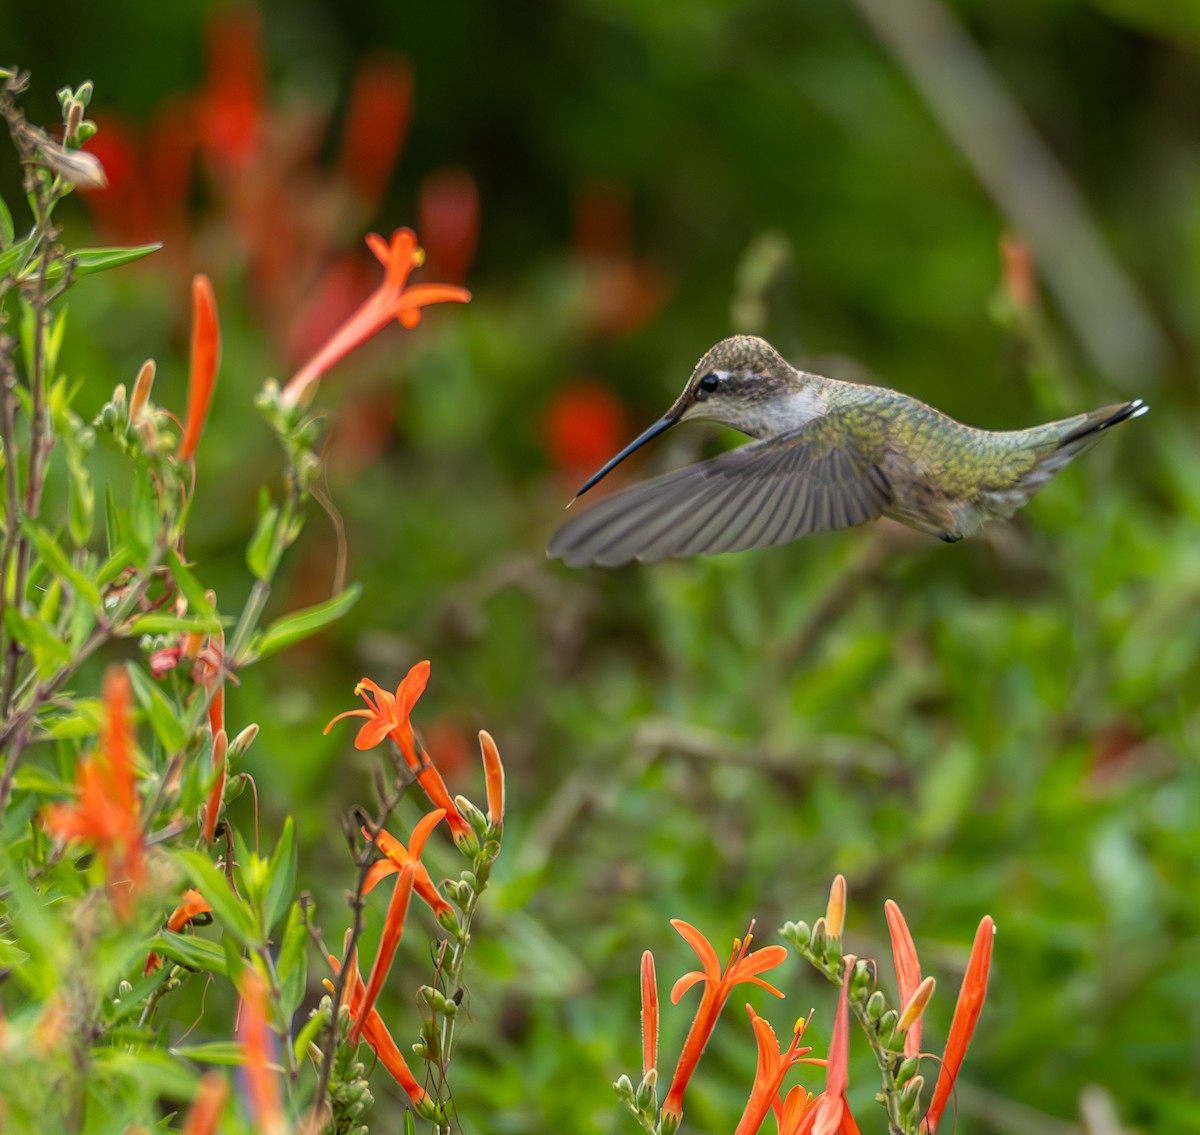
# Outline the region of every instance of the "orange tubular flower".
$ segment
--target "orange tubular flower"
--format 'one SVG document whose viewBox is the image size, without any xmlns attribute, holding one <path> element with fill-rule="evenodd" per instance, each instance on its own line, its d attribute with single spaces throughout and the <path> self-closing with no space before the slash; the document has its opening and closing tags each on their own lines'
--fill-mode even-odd
<svg viewBox="0 0 1200 1135">
<path fill-rule="evenodd" d="M 224 1076 L 216 1072 L 210 1072 L 202 1078 L 192 1104 L 187 1114 L 181 1135 L 214 1135 L 228 1094 L 228 1085 Z"/>
<path fill-rule="evenodd" d="M 279 1081 L 271 1060 L 272 1040 L 267 1014 L 267 992 L 264 981 L 256 971 L 248 967 L 242 973 L 237 985 L 242 998 L 237 1028 L 238 1040 L 242 1049 L 242 1063 L 245 1070 L 245 1081 L 251 1113 L 259 1130 L 267 1135 L 284 1132 L 285 1128 Z"/>
<path fill-rule="evenodd" d="M 498 828 L 502 825 L 505 811 L 505 774 L 498 750 L 493 738 L 487 731 L 480 730 L 479 739 L 485 774 L 488 822 L 491 827 Z"/>
<path fill-rule="evenodd" d="M 189 888 L 183 892 L 183 900 L 174 910 L 167 920 L 165 926 L 168 931 L 178 933 L 197 919 L 212 912 L 212 908 L 199 891 Z M 153 951 L 148 955 L 143 972 L 144 977 L 161 966 L 161 958 Z"/>
<path fill-rule="evenodd" d="M 913 940 L 905 919 L 898 905 L 890 898 L 885 904 L 885 912 L 892 943 L 894 966 L 896 972 L 901 1006 L 907 1006 L 922 981 L 919 960 Z M 905 1036 L 904 1050 L 906 1058 L 916 1055 L 920 1052 L 921 1022 L 918 1017 Z"/>
<path fill-rule="evenodd" d="M 377 1010 L 373 1008 L 363 1018 L 362 1036 L 391 1075 L 402 1087 L 414 1105 L 420 1105 L 428 1094 L 414 1076 Z M 356 1022 L 359 1018 L 365 991 L 361 978 L 356 971 L 347 976 L 348 1000 L 351 1016 Z M 336 974 L 342 968 L 337 958 L 330 954 L 329 961 Z M 333 983 L 326 981 L 325 985 L 332 993 Z"/>
<path fill-rule="evenodd" d="M 445 815 L 443 809 L 437 809 L 422 818 L 414 828 L 407 847 L 399 840 L 386 831 L 380 831 L 376 839 L 376 845 L 385 857 L 373 864 L 368 871 L 363 888 L 363 895 L 368 894 L 383 878 L 411 865 L 414 872 L 414 889 L 441 922 L 446 915 L 454 919 L 453 908 L 437 889 L 427 869 L 419 859 L 429 835 Z M 370 832 L 364 826 L 362 830 L 364 837 L 370 839 Z"/>
<path fill-rule="evenodd" d="M 812 1047 L 800 1047 L 800 1042 L 808 1023 L 808 1019 L 800 1019 L 796 1024 L 791 1043 L 786 1051 L 781 1051 L 774 1031 L 765 1019 L 755 1014 L 751 1006 L 746 1005 L 758 1045 L 758 1060 L 754 1087 L 734 1135 L 755 1135 L 769 1111 L 778 1106 L 779 1093 L 786 1073 L 794 1065 L 800 1063 L 824 1065 L 825 1060 L 807 1057 Z"/>
<path fill-rule="evenodd" d="M 197 274 L 193 280 L 193 315 L 188 410 L 187 422 L 179 451 L 180 459 L 187 460 L 192 459 L 208 414 L 219 366 L 221 342 L 215 299 L 211 283 L 205 275 Z"/>
<path fill-rule="evenodd" d="M 934 1135 L 954 1085 L 986 996 L 995 927 L 993 919 L 985 915 L 978 927 L 951 1025 L 938 1080 L 930 1106 L 922 1125 L 922 1130 Z"/>
<path fill-rule="evenodd" d="M 663 1107 L 663 1112 L 678 1118 L 682 1116 L 682 1101 L 684 1092 L 733 987 L 743 982 L 754 984 L 781 998 L 784 994 L 757 975 L 781 964 L 787 957 L 786 947 L 774 944 L 748 954 L 752 936 L 752 925 L 744 940 L 736 940 L 730 959 L 723 972 L 714 948 L 698 930 L 682 920 L 674 919 L 671 923 L 697 953 L 703 968 L 686 974 L 675 983 L 671 995 L 672 1002 L 677 1004 L 685 991 L 698 982 L 704 983 L 701 1001 L 690 1028 Z"/>
<path fill-rule="evenodd" d="M 349 1044 L 356 1045 L 362 1033 L 365 1016 L 371 1012 L 391 965 L 402 934 L 413 886 L 414 876 L 414 866 L 410 862 L 400 869 L 397 881 L 389 905 L 377 954 L 370 973 L 365 992 L 358 1006 L 358 1011 L 348 1037 Z"/>
<path fill-rule="evenodd" d="M 860 1135 L 857 1125 L 846 1103 L 845 1095 L 848 1084 L 849 1017 L 848 1006 L 848 986 L 856 959 L 852 954 L 844 957 L 845 969 L 829 1051 L 826 1089 L 814 1110 L 811 1131 L 815 1135 Z"/>
<path fill-rule="evenodd" d="M 643 953 L 641 968 L 641 1011 L 643 1042 L 643 1078 L 657 1066 L 657 1051 L 659 1019 L 658 994 L 653 954 L 648 950 Z"/>
<path fill-rule="evenodd" d="M 418 753 L 410 718 L 411 712 L 426 686 L 430 671 L 430 663 L 422 660 L 411 668 L 393 695 L 368 678 L 363 678 L 354 691 L 363 698 L 369 708 L 346 711 L 334 717 L 325 728 L 326 735 L 336 722 L 348 717 L 362 717 L 368 719 L 355 738 L 355 747 L 361 751 L 372 748 L 388 736 L 394 741 L 419 783 L 435 806 L 445 811 L 448 825 L 456 841 L 470 832 L 470 826 L 458 811 L 440 774 L 424 756 Z"/>
<path fill-rule="evenodd" d="M 374 232 L 367 236 L 367 244 L 385 269 L 384 281 L 319 350 L 289 381 L 282 391 L 280 402 L 284 408 L 307 404 L 320 377 L 346 355 L 379 332 L 394 319 L 410 330 L 420 322 L 422 307 L 441 302 L 468 302 L 472 295 L 464 288 L 442 284 L 422 284 L 406 287 L 409 273 L 423 262 L 424 255 L 411 228 L 401 228 L 394 231 L 390 243 Z"/>
<path fill-rule="evenodd" d="M 56 838 L 66 841 L 80 839 L 95 846 L 105 871 L 107 889 L 117 915 L 124 921 L 132 914 L 132 899 L 145 880 L 145 857 L 134 771 L 134 740 L 130 720 L 130 687 L 127 673 L 121 666 L 111 666 L 105 678 L 103 692 L 106 714 L 98 751 L 80 761 L 77 770 L 77 802 L 50 806 L 44 815 L 45 828 Z"/>
<path fill-rule="evenodd" d="M 228 746 L 227 735 L 223 728 L 216 733 L 213 743 L 212 763 L 216 776 L 206 801 L 202 834 L 206 844 L 210 844 L 214 838 L 217 820 L 222 806 L 227 777 L 227 750 Z"/>
</svg>

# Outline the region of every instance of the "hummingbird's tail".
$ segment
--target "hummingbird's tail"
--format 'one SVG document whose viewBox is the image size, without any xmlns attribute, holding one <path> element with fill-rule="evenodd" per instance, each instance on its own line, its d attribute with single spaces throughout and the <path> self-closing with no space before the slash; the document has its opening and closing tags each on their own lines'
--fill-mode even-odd
<svg viewBox="0 0 1200 1135">
<path fill-rule="evenodd" d="M 1083 448 L 1093 443 L 1101 432 L 1114 425 L 1144 415 L 1150 408 L 1140 398 L 1126 403 L 1111 405 L 1079 416 L 1078 425 L 1060 438 L 1058 445 L 1059 450 L 1070 448 L 1072 456 Z"/>
</svg>

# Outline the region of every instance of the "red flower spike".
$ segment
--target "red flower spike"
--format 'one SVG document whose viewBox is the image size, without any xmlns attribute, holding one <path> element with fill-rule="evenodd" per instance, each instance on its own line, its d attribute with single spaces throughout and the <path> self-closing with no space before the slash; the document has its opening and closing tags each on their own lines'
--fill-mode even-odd
<svg viewBox="0 0 1200 1135">
<path fill-rule="evenodd" d="M 937 1083 L 931 1103 L 922 1125 L 922 1130 L 934 1135 L 951 1093 L 984 1002 L 986 994 L 995 929 L 994 920 L 989 916 L 985 916 L 978 927 L 953 1017 Z"/>
<path fill-rule="evenodd" d="M 394 231 L 390 243 L 374 233 L 368 235 L 367 244 L 386 269 L 384 281 L 334 334 L 318 352 L 292 377 L 282 391 L 280 402 L 284 408 L 307 404 L 320 377 L 345 356 L 383 329 L 394 319 L 410 330 L 420 322 L 422 307 L 441 302 L 468 302 L 471 297 L 469 292 L 459 287 L 441 284 L 422 284 L 406 287 L 409 273 L 424 260 L 412 229 L 402 228 Z"/>
<path fill-rule="evenodd" d="M 643 1046 L 643 1078 L 657 1066 L 657 1052 L 659 1020 L 658 994 L 654 961 L 652 953 L 648 950 L 642 955 L 641 972 L 641 1015 Z"/>
<path fill-rule="evenodd" d="M 202 1078 L 184 1123 L 181 1135 L 215 1135 L 217 1127 L 228 1093 L 228 1083 L 222 1074 L 215 1072 L 209 1072 Z"/>
<path fill-rule="evenodd" d="M 356 688 L 356 693 L 363 698 L 369 708 L 346 711 L 334 717 L 325 728 L 326 734 L 337 721 L 350 717 L 362 717 L 368 719 L 357 734 L 354 744 L 359 751 L 370 749 L 389 736 L 396 744 L 418 782 L 436 807 L 445 810 L 447 822 L 456 841 L 470 834 L 470 826 L 457 809 L 440 774 L 422 753 L 418 753 L 410 718 L 411 712 L 427 685 L 431 663 L 423 660 L 412 667 L 393 695 L 368 678 L 363 678 Z"/>
<path fill-rule="evenodd" d="M 271 1060 L 273 1046 L 267 1012 L 267 990 L 262 977 L 252 968 L 246 967 L 237 985 L 242 998 L 236 1033 L 242 1050 L 242 1064 L 245 1070 L 245 1082 L 250 1111 L 258 1130 L 266 1135 L 281 1135 L 285 1128 L 278 1077 Z"/>
<path fill-rule="evenodd" d="M 414 876 L 414 866 L 410 862 L 400 869 L 398 877 L 386 916 L 380 944 L 355 1021 L 349 1033 L 348 1041 L 352 1045 L 357 1043 L 363 1031 L 364 1016 L 371 1012 L 391 965 L 402 934 L 413 886 Z"/>
<path fill-rule="evenodd" d="M 427 1095 L 424 1089 L 416 1080 L 377 1010 L 372 1009 L 366 1016 L 362 1029 L 362 1036 L 388 1071 L 404 1090 L 415 1106 L 421 1104 Z M 352 1018 L 356 1018 L 365 992 L 361 979 L 355 970 L 346 980 L 347 997 Z M 335 956 L 330 955 L 329 960 L 336 974 L 341 966 Z"/>
<path fill-rule="evenodd" d="M 187 421 L 179 451 L 180 458 L 184 460 L 192 459 L 207 417 L 219 366 L 221 342 L 215 298 L 210 280 L 202 274 L 197 274 L 192 281 L 193 312 L 188 411 Z"/>
<path fill-rule="evenodd" d="M 748 954 L 752 934 L 749 930 L 744 940 L 738 940 L 723 972 L 714 948 L 698 930 L 682 920 L 674 919 L 671 923 L 697 953 L 703 968 L 685 975 L 675 982 L 670 999 L 676 1004 L 686 990 L 698 982 L 704 983 L 701 1001 L 686 1038 L 662 1111 L 678 1118 L 682 1115 L 682 1101 L 684 1092 L 732 989 L 739 983 L 746 982 L 760 986 L 779 998 L 784 995 L 757 975 L 782 963 L 787 957 L 786 948 L 780 945 L 769 946 Z"/>
<path fill-rule="evenodd" d="M 418 195 L 418 213 L 431 268 L 455 284 L 465 280 L 474 258 L 478 242 L 480 208 L 478 187 L 472 175 L 465 170 L 448 168 L 433 171 L 422 182 Z"/>
<path fill-rule="evenodd" d="M 413 83 L 412 69 L 405 59 L 392 55 L 382 55 L 363 64 L 355 75 L 341 137 L 337 167 L 342 176 L 354 189 L 367 215 L 377 211 L 408 131 L 412 111 Z"/>
<path fill-rule="evenodd" d="M 734 1135 L 755 1135 L 770 1111 L 778 1105 L 779 1092 L 787 1072 L 794 1064 L 803 1063 L 823 1065 L 825 1060 L 807 1058 L 812 1047 L 801 1047 L 800 1042 L 808 1023 L 807 1018 L 797 1021 L 791 1043 L 786 1051 L 781 1051 L 774 1031 L 766 1020 L 755 1013 L 751 1006 L 747 1006 L 758 1047 L 758 1060 L 754 1087 Z"/>
<path fill-rule="evenodd" d="M 145 881 L 145 857 L 134 771 L 134 742 L 130 718 L 130 683 L 124 667 L 111 666 L 105 677 L 103 691 L 105 718 L 98 751 L 79 761 L 77 769 L 77 802 L 50 806 L 44 813 L 44 826 L 54 837 L 66 841 L 77 839 L 93 844 L 104 868 L 108 893 L 119 919 L 126 921 L 132 913 L 132 899 Z"/>
<path fill-rule="evenodd" d="M 918 955 L 903 913 L 895 902 L 889 899 L 885 904 L 885 912 L 892 943 L 894 966 L 896 972 L 901 1005 L 907 1005 L 922 982 Z M 920 1053 L 921 1023 L 919 1018 L 906 1035 L 904 1049 L 906 1058 Z"/>
<path fill-rule="evenodd" d="M 487 731 L 481 730 L 479 734 L 479 740 L 485 776 L 488 824 L 495 829 L 502 825 L 505 811 L 505 773 L 498 750 L 493 738 Z"/>
<path fill-rule="evenodd" d="M 438 809 L 427 814 L 416 826 L 407 846 L 386 831 L 380 831 L 376 839 L 376 845 L 386 858 L 375 862 L 368 871 L 362 893 L 367 895 L 384 878 L 411 864 L 414 869 L 414 888 L 440 921 L 446 915 L 453 917 L 453 908 L 437 889 L 427 869 L 419 860 L 419 856 L 429 835 L 444 816 L 444 810 Z M 370 831 L 364 827 L 362 831 L 365 838 L 370 838 Z"/>
</svg>

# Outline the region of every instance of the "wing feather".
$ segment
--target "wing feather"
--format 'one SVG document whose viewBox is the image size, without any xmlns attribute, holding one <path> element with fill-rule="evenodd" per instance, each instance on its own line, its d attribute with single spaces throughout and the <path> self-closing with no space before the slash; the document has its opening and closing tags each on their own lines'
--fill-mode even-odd
<svg viewBox="0 0 1200 1135">
<path fill-rule="evenodd" d="M 639 484 L 612 495 L 563 525 L 551 540 L 547 553 L 572 565 L 618 566 L 635 559 L 648 562 L 679 556 L 715 553 L 783 543 L 817 531 L 848 528 L 879 516 L 892 500 L 891 486 L 880 465 L 857 446 L 841 415 L 834 412 L 780 437 L 754 442 L 711 459 Z"/>
</svg>

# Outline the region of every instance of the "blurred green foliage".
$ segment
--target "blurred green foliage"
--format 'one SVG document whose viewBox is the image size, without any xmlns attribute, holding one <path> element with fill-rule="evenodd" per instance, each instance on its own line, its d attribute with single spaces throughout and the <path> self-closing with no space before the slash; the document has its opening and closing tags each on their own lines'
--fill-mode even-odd
<svg viewBox="0 0 1200 1135">
<path fill-rule="evenodd" d="M 481 919 L 455 1078 L 465 1130 L 626 1130 L 609 1082 L 637 1064 L 637 958 L 650 946 L 667 981 L 692 964 L 666 920 L 683 916 L 720 941 L 820 913 L 834 871 L 850 879 L 849 950 L 886 957 L 882 901 L 897 899 L 940 986 L 927 1018 L 927 1045 L 940 1045 L 974 925 L 986 911 L 999 926 L 990 996 L 959 1087 L 959 1131 L 1077 1131 L 1084 1087 L 1105 1086 L 1124 1124 L 1166 1133 L 1199 1127 L 1200 971 L 1198 964 L 1200 597 L 1200 455 L 1194 435 L 1200 271 L 1200 5 L 1076 0 L 963 0 L 948 6 L 1069 176 L 1162 348 L 1141 373 L 1107 373 L 1045 292 L 1033 311 L 1015 311 L 1003 290 L 998 240 L 1011 226 L 853 3 L 566 1 L 560 3 L 263 6 L 271 100 L 282 116 L 342 106 L 354 68 L 374 51 L 403 52 L 415 74 L 413 121 L 386 201 L 364 226 L 416 225 L 421 182 L 438 167 L 461 166 L 478 184 L 482 223 L 469 308 L 432 311 L 416 333 L 392 332 L 321 386 L 332 435 L 329 481 L 364 597 L 333 633 L 278 656 L 229 693 L 230 721 L 263 728 L 249 758 L 265 833 L 296 816 L 301 878 L 315 890 L 327 928 L 351 878 L 340 817 L 372 789 L 345 732 L 320 733 L 364 673 L 392 685 L 415 658 L 433 659 L 433 680 L 417 716 L 435 753 L 485 725 L 498 739 L 509 773 L 508 851 Z M 866 372 L 978 425 L 1012 427 L 1141 393 L 1154 408 L 1061 475 L 1012 523 L 955 548 L 877 527 L 709 561 L 570 573 L 541 553 L 584 469 L 556 464 L 546 416 L 558 393 L 587 378 L 613 390 L 625 405 L 623 442 L 664 409 L 710 343 L 740 329 L 764 332 L 790 357 L 847 377 Z M 188 549 L 209 581 L 241 579 L 258 486 L 275 461 L 249 405 L 262 376 L 295 364 L 263 313 L 228 230 L 228 202 L 198 193 L 191 269 L 210 271 L 221 295 L 225 352 Z M 48 91 L 91 77 L 101 103 L 136 124 L 204 79 L 201 6 L 64 4 L 49 10 L 14 5 L 0 17 L 0 42 Z M 126 270 L 73 296 L 69 373 L 84 379 L 96 406 L 151 353 L 182 395 L 183 306 L 169 261 Z M 754 1076 L 750 1028 L 734 1003 L 689 1095 L 688 1130 L 727 1129 Z M 334 540 L 315 519 L 304 534 L 275 614 L 329 594 Z M 777 1027 L 816 1004 L 813 1032 L 827 1038 L 834 993 L 789 962 Z M 393 975 L 384 1013 L 398 1038 L 416 1035 L 410 990 L 429 960 L 411 956 Z M 648 453 L 643 470 L 697 457 L 709 437 L 693 427 Z M 853 1049 L 852 1099 L 864 1130 L 873 1130 L 870 1065 Z M 673 1057 L 687 1024 L 686 1004 L 665 1022 L 664 1059 Z M 781 260 L 757 282 L 744 257 L 757 246 Z M 380 440 L 362 430 L 364 418 L 390 425 Z M 200 1008 L 178 1006 L 181 1032 Z"/>
</svg>

